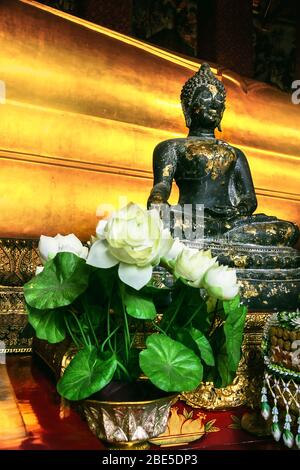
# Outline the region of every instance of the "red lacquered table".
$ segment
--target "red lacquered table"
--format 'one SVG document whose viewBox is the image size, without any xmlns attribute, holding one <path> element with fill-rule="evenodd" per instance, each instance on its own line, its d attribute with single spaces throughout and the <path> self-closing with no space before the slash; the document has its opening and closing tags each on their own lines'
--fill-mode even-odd
<svg viewBox="0 0 300 470">
<path fill-rule="evenodd" d="M 0 450 L 99 450 L 104 449 L 104 445 L 91 433 L 85 421 L 83 421 L 76 411 L 65 405 L 62 400 L 56 392 L 55 383 L 47 367 L 30 355 L 23 356 L 17 355 L 7 356 L 7 369 L 17 400 L 18 407 L 24 423 L 27 435 L 26 437 L 13 440 L 0 440 Z M 231 410 L 211 412 L 193 409 L 180 402 L 176 404 L 181 410 L 193 411 L 194 418 L 201 411 L 206 414 L 205 422 L 211 422 L 210 430 L 199 440 L 175 449 L 199 449 L 214 450 L 283 449 L 281 445 L 276 443 L 270 438 L 259 438 L 251 435 L 240 429 L 240 419 L 245 410 L 237 408 Z M 152 449 L 158 449 L 154 445 Z"/>
</svg>

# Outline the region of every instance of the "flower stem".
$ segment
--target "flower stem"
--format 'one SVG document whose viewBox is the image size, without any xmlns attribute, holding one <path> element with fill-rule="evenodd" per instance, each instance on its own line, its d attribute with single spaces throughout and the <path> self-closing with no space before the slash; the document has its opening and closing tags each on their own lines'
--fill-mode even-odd
<svg viewBox="0 0 300 470">
<path fill-rule="evenodd" d="M 201 310 L 203 306 L 203 301 L 191 316 L 188 321 L 184 324 L 183 328 L 186 328 L 193 320 L 199 313 Z"/>
<path fill-rule="evenodd" d="M 90 347 L 91 345 L 91 343 L 88 337 L 88 341 L 87 338 L 84 332 L 80 322 L 75 313 L 71 310 L 70 311 L 70 312 L 75 320 L 77 324 L 81 334 L 83 341 L 85 345 L 85 346 Z"/>
<path fill-rule="evenodd" d="M 131 349 L 134 343 L 136 337 L 136 333 L 134 333 L 130 342 L 130 349 Z"/>
<path fill-rule="evenodd" d="M 110 329 L 110 310 L 111 300 L 111 296 L 110 296 L 108 301 L 107 310 L 107 340 L 110 350 L 114 353 L 115 353 L 114 349 L 112 346 L 111 342 L 111 338 L 116 330 L 114 330 L 111 334 Z M 106 339 L 105 342 L 106 344 Z M 102 347 L 103 349 L 103 344 Z"/>
<path fill-rule="evenodd" d="M 182 305 L 185 295 L 185 291 L 186 290 L 182 289 L 179 294 L 179 296 L 178 305 L 177 305 L 175 310 L 169 322 L 168 323 L 167 327 L 165 329 L 166 334 L 167 332 L 173 323 Z"/>
<path fill-rule="evenodd" d="M 95 332 L 90 318 L 89 315 L 88 311 L 86 311 L 86 315 L 88 320 L 89 326 L 91 332 L 93 337 L 94 337 L 96 347 L 97 346 L 99 346 L 99 342 Z"/>
<path fill-rule="evenodd" d="M 223 311 L 223 305 L 219 300 L 218 299 L 213 312 L 211 324 L 209 333 L 208 334 L 209 337 L 211 337 L 217 328 L 223 324 L 224 322 L 224 320 L 220 319 L 219 322 L 217 322 L 218 314 L 219 313 Z M 221 308 L 218 308 L 218 305 L 221 303 Z"/>
<path fill-rule="evenodd" d="M 119 328 L 119 326 L 117 326 L 109 335 L 103 342 L 101 348 L 102 353 L 104 351 L 104 347 L 108 341 L 109 345 L 110 344 L 110 340 L 112 337 L 116 332 Z M 114 349 L 110 348 L 113 353 L 115 353 Z"/>
<path fill-rule="evenodd" d="M 130 337 L 130 333 L 128 323 L 127 315 L 124 303 L 124 293 L 123 288 L 124 290 L 124 286 L 119 280 L 119 289 L 122 307 L 123 316 L 124 320 L 124 336 L 125 352 L 125 356 L 126 364 L 128 364 L 129 360 Z"/>
<path fill-rule="evenodd" d="M 166 334 L 165 330 L 164 330 L 158 326 L 158 325 L 153 322 L 152 324 L 154 328 L 158 330 L 158 331 L 164 335 L 166 335 Z"/>
<path fill-rule="evenodd" d="M 125 374 L 128 378 L 131 378 L 129 372 L 127 370 L 121 362 L 117 361 L 117 363 L 119 367 Z"/>
<path fill-rule="evenodd" d="M 68 321 L 67 318 L 66 313 L 64 317 L 65 323 L 65 324 L 70 335 L 72 340 L 78 349 L 80 348 L 80 346 L 71 329 Z"/>
<path fill-rule="evenodd" d="M 174 272 L 174 271 L 170 265 L 165 258 L 161 258 L 160 261 L 159 266 L 164 268 L 166 270 L 171 274 L 175 273 Z"/>
</svg>

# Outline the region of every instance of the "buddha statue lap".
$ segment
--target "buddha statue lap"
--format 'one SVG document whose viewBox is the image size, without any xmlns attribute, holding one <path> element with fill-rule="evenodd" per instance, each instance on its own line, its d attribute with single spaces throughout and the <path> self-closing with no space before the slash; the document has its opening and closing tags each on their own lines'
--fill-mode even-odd
<svg viewBox="0 0 300 470">
<path fill-rule="evenodd" d="M 203 64 L 197 73 L 187 81 L 181 92 L 181 103 L 189 133 L 186 138 L 176 138 L 159 143 L 154 151 L 153 159 L 154 184 L 148 200 L 148 207 L 154 205 L 163 211 L 168 202 L 174 179 L 179 189 L 179 200 L 177 206 L 170 206 L 170 226 L 174 234 L 181 225 L 181 238 L 190 246 L 209 248 L 221 261 L 238 268 L 238 274 L 243 284 L 245 301 L 252 308 L 269 309 L 280 308 L 281 303 L 286 309 L 286 299 L 289 294 L 292 309 L 299 305 L 300 258 L 298 251 L 292 248 L 299 238 L 299 229 L 294 223 L 263 214 L 253 214 L 258 206 L 250 170 L 246 157 L 241 150 L 215 137 L 215 128 L 221 129 L 221 122 L 225 108 L 226 95 L 224 85 L 214 76 L 208 64 Z M 197 233 L 197 207 L 203 208 L 203 241 L 184 235 Z M 191 217 L 185 219 L 183 209 L 187 206 L 191 208 Z M 190 224 L 190 230 L 186 231 L 186 224 Z"/>
</svg>

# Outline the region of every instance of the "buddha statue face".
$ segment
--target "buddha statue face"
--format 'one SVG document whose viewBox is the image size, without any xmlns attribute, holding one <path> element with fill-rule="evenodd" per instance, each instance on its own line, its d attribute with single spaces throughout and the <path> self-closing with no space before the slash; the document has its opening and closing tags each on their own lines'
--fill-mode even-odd
<svg viewBox="0 0 300 470">
<path fill-rule="evenodd" d="M 210 129 L 210 128 L 214 129 L 219 126 L 222 119 L 223 113 L 225 109 L 225 105 L 224 100 L 222 94 L 218 90 L 216 86 L 212 85 L 201 85 L 196 91 L 193 97 L 192 103 L 190 107 L 190 119 L 193 126 L 206 128 Z"/>
<path fill-rule="evenodd" d="M 208 64 L 203 64 L 200 68 L 198 72 L 187 81 L 182 90 L 181 95 L 181 101 L 187 127 L 200 127 L 210 129 L 220 128 L 220 125 L 225 107 L 225 99 L 226 95 L 224 86 L 213 74 Z"/>
</svg>

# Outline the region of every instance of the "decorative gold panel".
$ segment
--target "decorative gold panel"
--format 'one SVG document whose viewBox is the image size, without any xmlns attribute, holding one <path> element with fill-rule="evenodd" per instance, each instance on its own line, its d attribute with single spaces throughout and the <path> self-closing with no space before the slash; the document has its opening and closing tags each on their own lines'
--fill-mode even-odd
<svg viewBox="0 0 300 470">
<path fill-rule="evenodd" d="M 20 287 L 4 287 L 0 286 L 0 341 L 1 339 L 0 348 L 0 353 L 20 353 L 31 352 L 32 340 L 20 336 L 21 331 L 23 330 L 27 323 L 27 315 L 24 306 L 24 302 L 23 289 Z"/>
<path fill-rule="evenodd" d="M 37 240 L 11 239 L 0 239 L 0 337 L 1 343 L 0 348 L 0 352 L 13 353 L 20 352 L 18 353 L 30 352 L 32 340 L 20 336 L 21 332 L 27 324 L 27 317 L 24 306 L 23 285 L 28 280 L 34 275 L 36 266 L 39 264 L 39 257 L 37 253 Z"/>
</svg>

